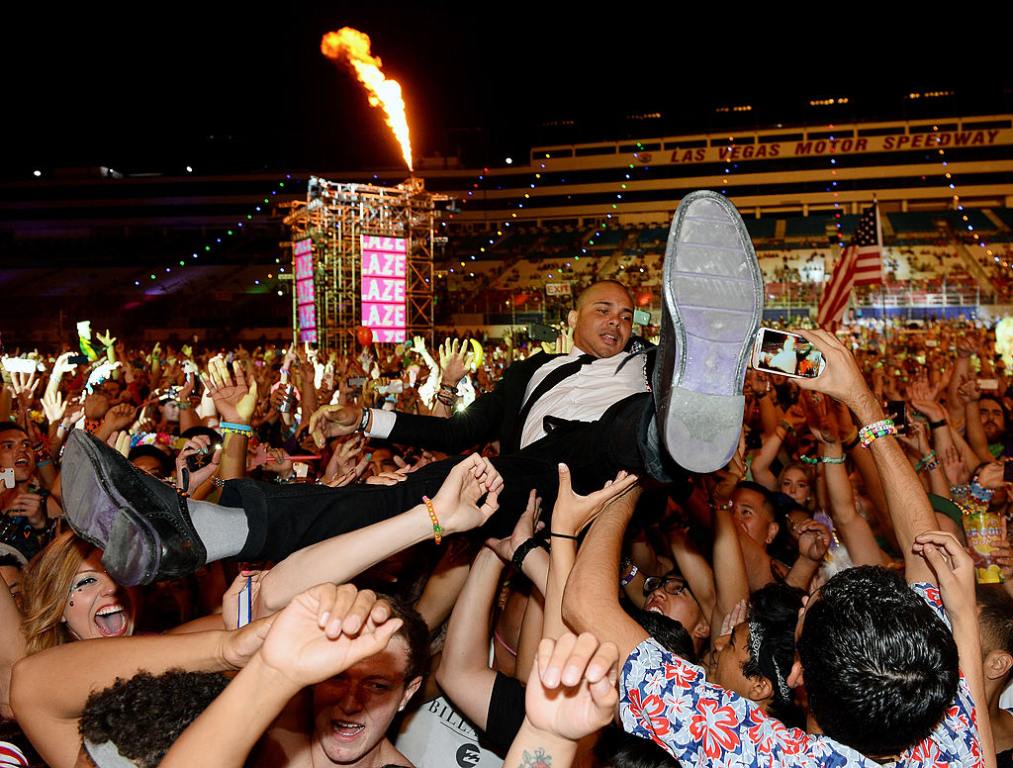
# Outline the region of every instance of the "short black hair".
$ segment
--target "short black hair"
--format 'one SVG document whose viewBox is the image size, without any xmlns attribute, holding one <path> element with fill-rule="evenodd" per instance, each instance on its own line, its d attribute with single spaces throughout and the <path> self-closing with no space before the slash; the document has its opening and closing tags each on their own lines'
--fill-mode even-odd
<svg viewBox="0 0 1013 768">
<path fill-rule="evenodd" d="M 113 743 L 121 754 L 142 768 L 156 768 L 172 745 L 186 728 L 197 718 L 226 687 L 228 679 L 219 673 L 193 672 L 176 669 L 157 675 L 143 671 L 129 679 L 118 678 L 112 686 L 89 696 L 79 723 L 79 732 L 83 739 L 94 744 Z"/>
<path fill-rule="evenodd" d="M 804 719 L 795 704 L 787 682 L 795 656 L 794 634 L 804 594 L 803 590 L 781 583 L 773 582 L 752 593 L 750 597 L 748 620 L 750 635 L 750 657 L 741 669 L 745 677 L 763 677 L 771 682 L 773 696 L 768 712 L 792 727 L 804 727 Z"/>
<path fill-rule="evenodd" d="M 1001 650 L 1013 656 L 1013 599 L 1001 584 L 977 584 L 976 589 L 976 596 L 979 609 L 979 624 L 982 642 L 982 649 L 985 653 L 995 650 Z"/>
<path fill-rule="evenodd" d="M 959 678 L 957 649 L 949 628 L 920 595 L 911 590 L 899 574 L 878 566 L 859 566 L 834 575 L 808 604 L 798 647 L 811 714 L 826 735 L 869 756 L 896 754 L 927 737 L 955 698 Z"/>
<path fill-rule="evenodd" d="M 679 768 L 680 763 L 664 749 L 654 742 L 628 733 L 617 727 L 610 725 L 600 731 L 601 735 L 593 751 L 600 763 L 615 768 Z"/>
<path fill-rule="evenodd" d="M 159 461 L 160 477 L 166 477 L 172 475 L 174 468 L 174 462 L 170 456 L 160 449 L 153 445 L 139 445 L 129 450 L 128 459 L 132 464 L 136 458 L 149 457 Z"/>
<path fill-rule="evenodd" d="M 757 482 L 744 480 L 736 483 L 735 490 L 742 489 L 755 492 L 762 496 L 764 505 L 767 507 L 772 518 L 774 518 L 776 509 L 774 499 L 771 492 L 765 487 Z"/>
<path fill-rule="evenodd" d="M 27 435 L 25 428 L 15 422 L 11 421 L 0 421 L 0 432 L 15 430 Z"/>
<path fill-rule="evenodd" d="M 634 607 L 630 609 L 630 616 L 654 639 L 666 650 L 692 663 L 698 663 L 692 638 L 688 631 L 679 621 L 662 614 Z"/>
</svg>

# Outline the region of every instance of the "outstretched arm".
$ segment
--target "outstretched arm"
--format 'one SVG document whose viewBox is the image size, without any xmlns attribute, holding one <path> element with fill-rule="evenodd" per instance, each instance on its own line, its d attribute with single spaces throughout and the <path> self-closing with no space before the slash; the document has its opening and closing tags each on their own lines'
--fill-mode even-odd
<svg viewBox="0 0 1013 768">
<path fill-rule="evenodd" d="M 383 650 L 402 622 L 391 618 L 390 607 L 368 590 L 358 592 L 350 585 L 337 586 L 328 584 L 315 587 L 293 600 L 272 625 L 262 648 L 210 706 L 179 737 L 160 764 L 165 768 L 241 768 L 255 743 L 289 700 L 303 688 L 340 673 L 359 661 Z"/>
<path fill-rule="evenodd" d="M 647 638 L 648 634 L 623 610 L 618 601 L 617 579 L 622 539 L 637 504 L 633 494 L 628 494 L 606 507 L 593 524 L 581 548 L 567 582 L 562 605 L 563 618 L 570 627 L 580 633 L 592 631 L 602 640 L 613 642 L 618 647 L 620 660 L 625 660 L 637 645 Z"/>
<path fill-rule="evenodd" d="M 256 622 L 234 632 L 219 631 L 175 635 L 109 638 L 77 641 L 55 647 L 22 659 L 14 668 L 11 690 L 11 704 L 19 724 L 47 763 L 54 768 L 70 768 L 75 765 L 80 745 L 78 722 L 89 695 L 110 685 L 118 678 L 129 678 L 143 670 L 156 674 L 175 668 L 197 671 L 228 671 L 240 668 L 259 647 L 267 630 L 267 622 Z"/>
<path fill-rule="evenodd" d="M 891 436 L 874 439 L 869 448 L 880 476 L 891 479 L 883 488 L 893 528 L 905 557 L 906 575 L 909 582 L 934 581 L 932 572 L 921 557 L 913 554 L 912 546 L 918 534 L 937 529 L 936 519 L 927 496 L 914 470 L 896 439 Z M 801 387 L 822 392 L 843 402 L 852 410 L 864 426 L 884 419 L 882 407 L 870 391 L 850 352 L 830 333 L 820 330 L 806 330 L 803 335 L 821 350 L 828 363 L 821 376 L 810 380 L 800 380 Z"/>
<path fill-rule="evenodd" d="M 393 554 L 434 536 L 434 527 L 425 504 L 418 504 L 402 514 L 384 521 L 328 539 L 295 552 L 277 565 L 262 580 L 258 604 L 258 615 L 267 615 L 283 608 L 291 598 L 315 584 L 324 582 L 343 583 Z M 473 454 L 454 467 L 431 502 L 445 535 L 470 530 L 483 524 L 498 508 L 497 496 L 503 484 L 502 479 L 489 460 Z M 484 496 L 486 501 L 479 507 L 478 500 Z"/>
<path fill-rule="evenodd" d="M 437 682 L 462 713 L 482 730 L 486 730 L 488 711 L 496 675 L 488 665 L 489 645 L 489 619 L 503 567 L 502 561 L 492 550 L 483 547 L 474 560 L 468 579 L 454 607 L 448 627 L 442 659 L 436 674 Z"/>
</svg>

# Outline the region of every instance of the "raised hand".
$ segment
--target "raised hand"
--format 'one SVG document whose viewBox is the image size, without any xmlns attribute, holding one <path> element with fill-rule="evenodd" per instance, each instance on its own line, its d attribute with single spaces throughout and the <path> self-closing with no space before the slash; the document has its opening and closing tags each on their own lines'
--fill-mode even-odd
<svg viewBox="0 0 1013 768">
<path fill-rule="evenodd" d="M 597 517 L 610 502 L 626 493 L 636 484 L 639 478 L 635 475 L 620 471 L 613 480 L 607 481 L 601 489 L 585 496 L 579 495 L 573 492 L 571 474 L 568 467 L 561 463 L 558 468 L 559 474 L 559 489 L 556 502 L 552 512 L 552 531 L 569 535 L 576 535 Z"/>
<path fill-rule="evenodd" d="M 447 338 L 444 342 L 439 352 L 440 356 L 440 374 L 441 382 L 449 385 L 456 386 L 460 380 L 464 378 L 471 366 L 473 358 L 467 339 L 461 340 Z"/>
<path fill-rule="evenodd" d="M 357 430 L 362 418 L 363 411 L 362 407 L 339 405 L 335 404 L 321 406 L 311 417 L 308 423 L 309 430 L 317 446 L 322 448 L 326 443 L 326 438 L 350 435 Z"/>
<path fill-rule="evenodd" d="M 946 419 L 946 411 L 938 402 L 938 393 L 935 388 L 931 387 L 925 379 L 920 379 L 911 383 L 908 389 L 908 395 L 911 406 L 932 421 L 941 421 Z"/>
<path fill-rule="evenodd" d="M 257 401 L 257 381 L 251 377 L 249 384 L 242 365 L 236 363 L 233 367 L 235 376 L 234 382 L 224 358 L 217 356 L 208 361 L 208 375 L 202 376 L 202 380 L 223 420 L 233 423 L 248 424 L 253 414 Z"/>
<path fill-rule="evenodd" d="M 74 372 L 77 367 L 77 363 L 71 363 L 70 358 L 75 354 L 71 352 L 67 352 L 60 355 L 56 360 L 53 367 L 51 380 L 54 379 L 58 381 L 64 374 Z"/>
<path fill-rule="evenodd" d="M 471 530 L 484 524 L 498 508 L 498 495 L 503 487 L 503 480 L 489 460 L 473 453 L 455 466 L 451 471 L 432 500 L 433 506 L 444 533 L 448 534 Z M 486 500 L 480 507 L 478 503 L 484 495 Z"/>
<path fill-rule="evenodd" d="M 821 562 L 830 547 L 831 537 L 829 529 L 821 523 L 815 520 L 806 520 L 797 527 L 799 554 L 814 562 Z"/>
<path fill-rule="evenodd" d="M 619 660 L 617 647 L 611 642 L 600 643 L 590 632 L 578 636 L 568 633 L 555 640 L 544 638 L 539 645 L 526 690 L 525 701 L 525 717 L 532 726 L 540 730 L 572 741 L 576 741 L 602 728 L 611 721 L 618 698 L 616 687 Z"/>
<path fill-rule="evenodd" d="M 340 673 L 360 661 L 382 651 L 404 622 L 393 617 L 390 605 L 368 590 L 357 591 L 353 585 L 321 584 L 295 597 L 274 621 L 260 651 L 260 655 L 266 665 L 290 680 L 297 689 L 314 684 Z"/>
<path fill-rule="evenodd" d="M 536 532 L 544 528 L 544 522 L 538 522 L 541 510 L 541 498 L 537 496 L 537 489 L 532 489 L 529 494 L 528 502 L 525 511 L 520 516 L 510 536 L 498 539 L 488 539 L 485 544 L 491 549 L 506 563 L 510 563 L 517 548 L 526 541 L 533 537 Z"/>
<path fill-rule="evenodd" d="M 107 351 L 113 350 L 113 354 L 115 354 L 114 349 L 117 340 L 116 337 L 112 337 L 109 329 L 107 329 L 105 335 L 96 332 L 96 337 L 98 340 Z"/>
<path fill-rule="evenodd" d="M 555 354 L 568 354 L 571 352 L 573 345 L 573 328 L 566 327 L 557 337 L 555 343 Z"/>
<path fill-rule="evenodd" d="M 821 374 L 814 378 L 797 379 L 799 388 L 820 392 L 846 404 L 854 410 L 859 403 L 865 404 L 875 399 L 867 384 L 853 356 L 843 344 L 830 332 L 820 329 L 799 330 L 800 334 L 823 354 L 826 364 Z"/>
<path fill-rule="evenodd" d="M 137 410 L 132 404 L 126 403 L 122 403 L 109 409 L 105 414 L 102 421 L 103 428 L 110 433 L 116 431 L 125 429 L 132 424 L 137 415 Z"/>
<path fill-rule="evenodd" d="M 238 617 L 239 595 L 245 587 L 249 578 L 250 582 L 251 605 L 256 606 L 262 579 L 269 571 L 243 569 L 238 574 L 222 597 L 222 617 L 226 630 L 238 630 Z"/>
<path fill-rule="evenodd" d="M 26 491 L 19 491 L 9 502 L 8 504 L 0 513 L 4 517 L 11 515 L 26 517 L 33 526 L 40 527 L 44 524 L 46 519 L 44 503 L 45 499 L 42 495 Z"/>
<path fill-rule="evenodd" d="M 208 454 L 211 450 L 211 438 L 206 435 L 199 435 L 188 440 L 177 456 L 175 462 L 177 477 L 177 487 L 188 491 L 192 491 L 198 488 L 218 471 L 221 459 L 222 450 L 220 446 L 214 449 L 209 463 L 196 470 L 189 469 L 187 460 L 191 456 Z M 187 469 L 188 481 L 184 481 L 183 469 Z"/>
<path fill-rule="evenodd" d="M 943 468 L 950 486 L 961 485 L 967 483 L 970 478 L 970 471 L 967 467 L 959 451 L 953 446 L 948 446 L 944 451 L 942 457 Z"/>
<path fill-rule="evenodd" d="M 936 576 L 942 600 L 948 615 L 955 621 L 959 616 L 970 617 L 976 623 L 976 577 L 974 564 L 971 556 L 952 534 L 940 531 L 930 531 L 918 535 L 912 546 L 913 552 L 922 556 Z"/>
<path fill-rule="evenodd" d="M 51 390 L 47 389 L 41 400 L 43 408 L 47 421 L 51 424 L 55 424 L 63 418 L 67 408 L 67 404 L 59 390 Z"/>
</svg>

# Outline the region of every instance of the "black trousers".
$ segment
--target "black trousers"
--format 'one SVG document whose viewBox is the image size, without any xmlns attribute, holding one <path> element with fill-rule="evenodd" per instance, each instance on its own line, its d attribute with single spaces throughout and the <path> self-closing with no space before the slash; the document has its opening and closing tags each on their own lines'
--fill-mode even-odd
<svg viewBox="0 0 1013 768">
<path fill-rule="evenodd" d="M 358 485 L 336 488 L 305 484 L 280 485 L 244 479 L 226 482 L 221 501 L 224 506 L 244 508 L 251 532 L 238 560 L 280 560 L 297 550 L 326 539 L 397 515 L 421 502 L 422 495 L 434 496 L 452 468 L 464 458 L 459 456 L 428 464 L 394 486 Z M 532 488 L 542 497 L 545 520 L 555 500 L 558 484 L 558 462 L 566 463 L 571 471 L 575 492 L 585 494 L 598 489 L 621 469 L 644 475 L 657 463 L 657 447 L 650 445 L 647 435 L 654 411 L 650 392 L 631 396 L 613 405 L 597 422 L 550 421 L 551 430 L 544 438 L 512 455 L 497 457 L 492 462 L 504 479 L 504 489 L 499 498 L 500 509 L 485 526 L 489 536 L 505 536 L 512 530 Z M 666 465 L 664 480 L 678 482 L 682 474 L 678 467 Z"/>
</svg>

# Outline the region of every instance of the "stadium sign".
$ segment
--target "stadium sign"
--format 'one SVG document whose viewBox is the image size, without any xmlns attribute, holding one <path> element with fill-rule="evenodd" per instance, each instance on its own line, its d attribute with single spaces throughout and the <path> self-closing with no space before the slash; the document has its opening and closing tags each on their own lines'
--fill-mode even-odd
<svg viewBox="0 0 1013 768">
<path fill-rule="evenodd" d="M 297 321 L 300 339 L 305 342 L 317 343 L 316 314 L 312 239 L 307 238 L 302 240 L 295 241 L 292 246 L 296 289 Z"/>
<path fill-rule="evenodd" d="M 406 312 L 407 252 L 405 239 L 372 235 L 361 235 L 361 324 L 373 330 L 373 338 L 379 343 L 400 343 L 406 340 Z"/>
<path fill-rule="evenodd" d="M 640 152 L 632 155 L 632 160 L 644 165 L 664 163 L 681 164 L 776 158 L 815 157 L 851 154 L 905 151 L 916 149 L 940 149 L 979 146 L 991 146 L 1013 144 L 1013 129 L 988 129 L 984 130 L 968 130 L 866 137 L 845 136 L 838 138 L 812 139 L 752 144 L 730 144 L 718 146 L 673 149 L 667 157 L 659 153 Z"/>
</svg>

